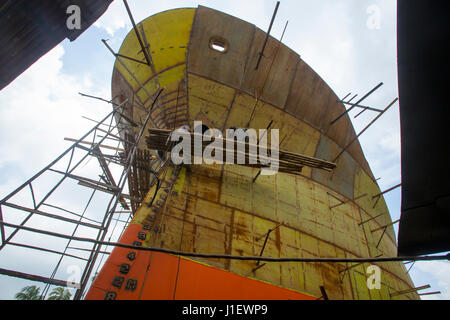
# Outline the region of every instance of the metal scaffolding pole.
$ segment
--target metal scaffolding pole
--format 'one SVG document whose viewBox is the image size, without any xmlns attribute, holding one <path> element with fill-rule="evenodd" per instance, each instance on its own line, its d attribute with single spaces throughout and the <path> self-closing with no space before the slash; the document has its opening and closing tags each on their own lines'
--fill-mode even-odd
<svg viewBox="0 0 450 320">
<path fill-rule="evenodd" d="M 224 254 L 208 254 L 192 252 L 187 252 L 155 247 L 147 247 L 131 245 L 118 242 L 110 242 L 100 241 L 91 238 L 73 237 L 67 235 L 13 224 L 0 221 L 0 224 L 10 227 L 18 228 L 29 231 L 67 239 L 72 239 L 77 241 L 100 244 L 101 245 L 118 247 L 141 251 L 158 252 L 188 257 L 223 259 L 250 261 L 283 262 L 297 262 L 320 263 L 362 263 L 366 262 L 371 263 L 377 263 L 401 261 L 450 261 L 450 253 L 443 255 L 409 256 L 385 257 L 342 258 L 330 257 L 305 258 L 293 257 L 275 257 L 253 256 L 244 256 Z"/>
<path fill-rule="evenodd" d="M 157 94 L 155 98 L 144 122 L 136 138 L 136 143 L 133 147 L 126 160 L 127 166 L 122 173 L 118 183 L 118 189 L 115 195 L 109 203 L 103 220 L 104 230 L 107 230 L 111 222 L 111 220 L 115 211 L 124 187 L 127 180 L 128 174 L 132 166 L 136 154 L 137 146 L 144 132 L 145 127 L 150 119 L 151 112 L 163 90 L 162 88 Z M 89 278 L 99 253 L 101 247 L 101 243 L 96 243 L 94 247 L 95 249 L 91 252 L 88 263 L 81 278 L 80 287 L 75 294 L 74 299 L 81 299 Z M 103 242 L 107 232 L 104 231 L 102 235 L 98 234 L 97 241 Z"/>
<path fill-rule="evenodd" d="M 274 21 L 280 4 L 280 1 L 277 1 L 275 9 L 270 23 L 269 28 L 266 34 L 265 40 L 264 41 L 263 46 L 259 55 L 255 69 L 256 70 L 257 70 L 260 64 L 262 58 L 264 54 L 265 48 L 267 44 Z"/>
<path fill-rule="evenodd" d="M 49 170 L 60 160 L 66 155 L 70 152 L 72 152 L 70 160 L 68 166 L 64 175 L 48 193 L 44 197 L 39 203 L 40 204 L 35 205 L 35 210 L 31 210 L 26 218 L 22 221 L 21 225 L 24 225 L 31 217 L 35 212 L 50 196 L 61 184 L 68 176 L 72 172 L 80 165 L 89 154 L 88 153 L 79 160 L 77 164 L 74 165 L 70 171 L 69 170 L 73 156 L 73 150 L 81 141 L 87 137 L 92 133 L 94 133 L 96 129 L 100 124 L 98 124 L 95 126 L 79 139 L 70 147 L 43 169 L 29 179 L 19 187 L 5 197 L 0 201 L 0 207 L 4 205 L 9 206 L 11 205 L 7 201 L 39 177 L 45 172 Z M 18 230 L 16 229 L 10 234 L 8 238 L 3 241 L 0 247 L 0 252 L 8 242 L 14 237 Z M 114 115 L 115 111 L 114 110 L 108 114 L 101 122 L 102 123 Z M 2 240 L 4 236 L 4 229 L 2 226 Z M 106 138 L 103 138 L 97 145 L 101 143 Z M 1 218 L 3 219 L 3 215 Z"/>
<path fill-rule="evenodd" d="M 112 126 L 117 109 L 114 109 L 78 140 L 74 140 L 73 144 L 49 164 L 5 197 L 0 202 L 0 217 L 1 221 L 0 225 L 2 244 L 1 242 L 0 251 L 8 244 L 14 246 L 56 254 L 60 256 L 59 261 L 52 274 L 49 278 L 22 272 L 18 272 L 2 269 L 1 274 L 18 277 L 35 281 L 40 281 L 46 283 L 46 289 L 50 285 L 61 285 L 66 286 L 68 282 L 54 279 L 62 258 L 67 257 L 74 258 L 88 263 L 89 259 L 74 255 L 66 252 L 67 248 L 63 252 L 45 247 L 27 244 L 11 242 L 19 230 L 27 230 L 26 224 L 33 215 L 43 216 L 50 219 L 71 223 L 76 225 L 76 226 L 71 236 L 66 237 L 69 241 L 74 239 L 76 230 L 80 226 L 84 226 L 93 230 L 97 230 L 99 235 L 108 231 L 104 224 L 84 216 L 63 208 L 45 203 L 50 196 L 54 193 L 67 178 L 74 179 L 75 175 L 72 174 L 85 160 L 88 156 L 92 155 L 100 149 L 104 140 L 116 129 L 116 125 Z M 33 183 L 46 172 L 54 172 L 63 175 L 50 190 L 43 197 L 39 202 L 36 201 Z M 3 209 L 8 207 L 28 214 L 23 221 L 18 225 L 7 225 L 4 219 L 5 218 Z M 29 187 L 32 200 L 32 208 L 13 203 L 16 195 L 27 187 Z M 80 143 L 91 135 L 92 137 L 91 148 L 81 147 L 86 153 L 82 158 L 73 164 L 75 149 L 80 147 Z M 79 220 L 72 219 L 61 215 L 44 211 L 39 208 L 43 205 L 54 209 L 61 210 L 66 213 L 77 216 Z M 63 159 L 69 159 L 65 171 L 53 169 Z M 106 133 L 104 137 L 97 136 L 97 131 L 102 124 L 108 126 L 108 131 L 102 129 L 101 131 Z M 7 238 L 5 232 L 5 226 L 9 227 L 14 229 Z M 127 100 L 116 106 L 119 108 L 128 101 Z M 91 220 L 85 223 L 82 219 Z M 123 116 L 119 114 L 119 121 Z M 45 235 L 45 230 L 40 231 Z M 110 124 L 105 124 L 108 120 Z M 106 161 L 102 164 L 106 165 Z"/>
</svg>

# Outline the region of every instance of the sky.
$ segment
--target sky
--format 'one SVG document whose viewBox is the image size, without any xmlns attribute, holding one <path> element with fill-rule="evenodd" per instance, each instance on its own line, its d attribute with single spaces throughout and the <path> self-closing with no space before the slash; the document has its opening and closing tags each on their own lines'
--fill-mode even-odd
<svg viewBox="0 0 450 320">
<path fill-rule="evenodd" d="M 101 43 L 100 39 L 109 39 L 109 43 L 116 52 L 131 26 L 122 1 L 116 0 L 96 23 L 73 42 L 65 40 L 39 60 L 0 93 L 0 199 L 51 161 L 70 145 L 63 137 L 78 138 L 92 127 L 92 123 L 83 118 L 101 119 L 111 110 L 109 105 L 98 101 L 81 97 L 78 92 L 99 96 L 110 100 L 110 87 L 114 58 Z M 292 49 L 319 74 L 339 97 L 343 97 L 349 93 L 363 95 L 380 82 L 385 84 L 363 103 L 383 110 L 394 98 L 398 97 L 396 38 L 396 2 L 392 0 L 282 0 L 271 34 L 276 38 L 280 38 L 286 21 L 290 21 L 282 41 Z M 381 189 L 384 190 L 401 182 L 399 108 L 397 103 L 360 137 L 362 148 Z M 181 7 L 195 7 L 199 4 L 219 10 L 254 24 L 263 30 L 267 31 L 276 1 L 257 0 L 205 1 L 164 0 L 160 1 L 128 0 L 136 22 L 161 11 Z M 431 284 L 431 291 L 442 291 L 441 295 L 423 296 L 423 299 L 450 299 L 450 264 L 446 262 L 417 262 L 409 272 L 416 286 Z M 0 276 L 0 299 L 11 299 L 14 293 L 23 288 L 24 281 Z M 401 192 L 400 188 L 384 195 L 393 220 L 400 219 Z M 369 111 L 357 118 L 352 118 L 358 111 L 349 112 L 357 133 L 377 115 Z M 65 201 L 72 202 L 76 200 L 69 197 Z M 7 261 L 0 261 L 1 266 Z"/>
</svg>

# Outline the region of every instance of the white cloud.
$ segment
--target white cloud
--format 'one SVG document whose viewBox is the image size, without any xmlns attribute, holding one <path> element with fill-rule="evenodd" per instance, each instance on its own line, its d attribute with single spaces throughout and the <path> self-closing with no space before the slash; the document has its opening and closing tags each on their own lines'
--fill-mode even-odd
<svg viewBox="0 0 450 320">
<path fill-rule="evenodd" d="M 388 150 L 395 153 L 399 155 L 401 144 L 400 136 L 400 132 L 396 131 L 385 135 L 380 141 L 380 145 L 386 150 Z"/>
<path fill-rule="evenodd" d="M 429 300 L 433 299 L 450 300 L 450 263 L 441 261 L 426 261 L 422 262 L 417 262 L 414 267 L 417 268 L 427 276 L 431 278 L 438 286 L 433 286 L 429 289 L 420 291 L 420 293 L 435 291 L 441 291 L 441 294 L 439 295 L 422 296 L 422 299 Z"/>
<path fill-rule="evenodd" d="M 95 101 L 90 101 L 78 95 L 78 92 L 90 92 L 94 86 L 89 74 L 69 75 L 62 72 L 64 49 L 60 44 L 33 65 L 8 86 L 0 92 L 0 116 L 2 124 L 0 128 L 0 146 L 2 153 L 0 160 L 0 170 L 8 165 L 24 170 L 28 174 L 36 171 L 70 145 L 62 139 L 66 137 L 78 137 L 93 125 L 82 119 L 81 115 L 96 117 L 106 114 L 109 110 L 109 106 Z M 110 96 L 106 83 L 104 88 L 100 88 L 99 95 Z"/>
<path fill-rule="evenodd" d="M 135 0 L 133 1 L 128 1 L 129 6 L 134 18 L 135 22 L 138 23 L 149 16 L 166 10 L 183 7 L 191 7 L 195 8 L 199 5 L 203 5 L 209 7 L 234 15 L 249 22 L 257 24 L 260 27 L 266 28 L 270 20 L 270 14 L 267 10 L 272 10 L 272 3 L 270 6 L 265 2 L 259 0 L 237 1 L 192 1 L 166 0 L 155 2 L 150 2 L 147 0 Z M 123 28 L 130 30 L 132 26 L 123 2 L 121 1 L 114 1 L 109 7 L 106 12 L 94 25 L 107 31 L 109 35 L 114 36 L 117 31 Z"/>
<path fill-rule="evenodd" d="M 85 133 L 93 126 L 92 122 L 82 119 L 82 115 L 101 120 L 111 110 L 110 106 L 102 102 L 81 97 L 78 92 L 89 93 L 107 98 L 110 96 L 109 79 L 100 84 L 94 83 L 89 72 L 80 72 L 72 74 L 65 73 L 63 67 L 64 49 L 62 45 L 58 45 L 35 63 L 12 83 L 0 92 L 0 199 L 5 196 L 46 165 L 71 145 L 64 137 L 78 138 Z M 5 268 L 8 264 L 12 269 L 18 269 L 37 274 L 47 274 L 55 264 L 55 256 L 27 251 L 24 255 L 20 255 L 23 250 L 15 247 L 9 247 L 1 252 L 1 259 Z M 74 183 L 71 186 L 64 182 L 63 189 L 69 192 L 51 197 L 50 203 L 60 205 L 72 211 L 81 212 L 89 196 L 86 190 L 73 192 L 75 187 L 82 189 Z M 58 249 L 63 248 L 66 241 L 51 239 L 27 232 L 20 231 L 12 241 Z M 51 221 L 49 219 L 35 216 L 29 226 L 70 234 L 74 226 L 66 223 Z M 0 291 L 0 298 L 9 298 L 22 287 L 23 281 L 3 276 L 0 281 L 7 286 Z M 38 199 L 42 197 L 56 177 L 45 176 L 33 185 L 35 194 Z M 3 218 L 10 223 L 20 223 L 25 216 L 17 211 L 3 207 Z M 13 203 L 31 207 L 29 188 L 15 196 Z M 96 220 L 103 213 L 99 210 L 91 210 L 91 217 L 96 213 Z M 58 213 L 47 206 L 40 209 L 52 213 Z M 77 235 L 87 235 L 87 231 L 81 228 Z M 38 267 L 29 261 L 39 261 Z M 47 266 L 46 271 L 42 272 L 43 265 Z M 66 259 L 64 263 L 74 263 Z M 89 165 L 84 170 L 91 170 Z M 20 259 L 14 258 L 19 254 Z M 105 210 L 105 203 L 101 208 Z M 63 279 L 68 276 L 62 274 Z"/>
<path fill-rule="evenodd" d="M 108 9 L 104 15 L 94 23 L 94 26 L 105 29 L 112 37 L 116 31 L 122 28 L 127 27 L 127 28 L 131 27 L 131 23 L 127 15 L 124 5 L 122 1 L 113 1 L 108 8 Z"/>
</svg>

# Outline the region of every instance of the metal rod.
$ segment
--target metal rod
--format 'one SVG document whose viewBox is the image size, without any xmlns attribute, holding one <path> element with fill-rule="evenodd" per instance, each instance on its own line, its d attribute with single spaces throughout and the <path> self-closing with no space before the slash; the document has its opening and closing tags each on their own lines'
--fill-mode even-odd
<svg viewBox="0 0 450 320">
<path fill-rule="evenodd" d="M 117 186 L 113 176 L 106 161 L 102 152 L 97 146 L 94 151 L 98 154 L 97 155 L 96 157 L 99 163 L 101 168 L 110 184 L 115 188 L 117 188 Z M 119 201 L 124 209 L 128 210 L 130 209 L 127 204 L 125 200 L 121 197 Z"/>
<path fill-rule="evenodd" d="M 368 109 L 365 109 L 361 110 L 358 114 L 353 117 L 356 118 L 367 110 Z M 380 110 L 379 112 L 381 112 Z"/>
<path fill-rule="evenodd" d="M 365 106 L 357 104 L 352 104 L 351 101 L 357 96 L 356 94 L 353 98 L 348 101 L 346 101 L 338 100 L 338 102 L 348 105 L 354 105 L 354 107 L 362 108 L 364 112 L 365 111 L 368 110 L 377 112 L 381 112 L 384 111 L 380 109 L 367 106 Z"/>
<path fill-rule="evenodd" d="M 4 246 L 5 242 L 5 233 L 4 226 L 2 225 L 0 225 L 1 237 L 1 241 L 0 248 L 2 248 Z M 0 203 L 0 220 L 3 221 L 2 205 Z"/>
<path fill-rule="evenodd" d="M 93 249 L 88 249 L 84 248 L 74 247 L 68 246 L 67 249 L 70 249 L 83 251 L 87 251 L 91 252 L 92 250 Z M 104 254 L 111 254 L 111 252 L 103 251 L 99 251 L 99 253 Z"/>
<path fill-rule="evenodd" d="M 75 180 L 84 182 L 88 182 L 95 185 L 99 185 L 110 189 L 113 190 L 118 190 L 118 187 L 98 181 L 88 178 L 68 173 L 67 172 L 67 177 Z M 65 173 L 55 169 L 51 169 L 48 171 L 50 171 L 64 175 Z"/>
<path fill-rule="evenodd" d="M 441 293 L 440 291 L 437 291 L 433 292 L 421 293 L 417 294 L 420 296 L 429 295 L 441 294 Z"/>
<path fill-rule="evenodd" d="M 36 209 L 36 202 L 34 193 L 31 181 L 29 185 L 29 186 L 32 197 L 34 209 Z"/>
<path fill-rule="evenodd" d="M 79 92 L 78 93 L 78 94 L 84 97 L 86 97 L 99 100 L 110 104 L 117 104 L 115 103 L 111 100 L 107 100 L 103 98 L 96 96 L 86 94 Z M 89 119 L 90 120 L 97 122 L 95 120 Z"/>
<path fill-rule="evenodd" d="M 46 206 L 61 210 L 63 211 L 71 214 L 81 218 L 84 219 L 88 220 L 95 223 L 101 224 L 101 222 L 93 219 L 88 218 L 76 213 L 60 207 L 53 205 L 44 203 L 43 205 Z"/>
<path fill-rule="evenodd" d="M 0 206 L 21 190 L 28 184 L 35 180 L 47 170 L 52 170 L 51 167 L 55 164 L 61 159 L 70 151 L 74 149 L 78 145 L 79 141 L 81 141 L 88 136 L 93 132 L 95 133 L 96 128 L 101 124 L 99 123 L 86 133 L 83 137 L 78 140 L 70 147 L 58 157 L 47 166 L 32 177 L 23 184 L 0 201 Z M 39 208 L 53 193 L 66 178 L 68 173 L 66 172 L 63 176 L 44 197 L 35 208 Z M 1 251 L 7 243 L 15 236 L 19 229 L 14 230 L 0 247 Z M 86 153 L 69 172 L 73 172 L 84 160 L 90 153 Z M 25 225 L 28 220 L 32 217 L 33 213 L 31 211 L 19 225 Z M 108 114 L 101 122 L 102 123 L 110 117 L 112 122 L 115 111 L 114 110 Z M 104 139 L 103 137 L 97 144 L 100 144 Z M 126 103 L 126 99 L 123 103 Z"/>
<path fill-rule="evenodd" d="M 111 100 L 107 100 L 100 97 L 90 95 L 79 92 L 79 93 L 81 96 L 90 98 L 102 101 L 113 105 L 113 108 L 117 114 L 120 114 L 126 121 L 130 123 L 131 126 L 136 127 L 138 126 L 134 121 L 120 111 L 118 110 L 121 105 L 122 107 L 123 103 L 119 104 L 115 103 Z M 92 121 L 97 122 L 97 121 L 84 117 L 85 118 Z M 114 108 L 116 106 L 119 108 Z"/>
<path fill-rule="evenodd" d="M 342 202 L 336 205 L 328 207 L 331 209 L 335 208 L 336 207 L 340 206 L 347 203 L 349 201 L 342 201 Z"/>
<path fill-rule="evenodd" d="M 262 264 L 258 266 L 253 269 L 252 268 L 252 272 L 254 272 L 258 270 L 267 264 L 265 263 Z"/>
<path fill-rule="evenodd" d="M 331 126 L 346 114 L 351 111 L 354 107 L 358 105 L 379 88 L 384 84 L 382 82 L 379 84 L 371 90 L 359 100 L 356 103 L 352 104 L 352 106 L 343 113 L 330 123 Z"/>
<path fill-rule="evenodd" d="M 130 9 L 126 0 L 123 0 L 127 12 L 130 19 L 137 38 L 138 40 L 144 55 L 147 62 L 148 66 L 151 66 L 152 65 L 150 57 L 148 55 L 147 51 L 146 51 L 140 35 L 135 23 L 135 22 Z"/>
<path fill-rule="evenodd" d="M 99 145 L 100 147 L 116 151 L 122 152 L 126 151 L 123 149 L 114 147 L 106 145 Z M 77 143 L 89 145 L 93 145 L 96 144 L 89 141 L 80 141 Z M 78 141 L 78 140 L 71 138 L 69 138 L 65 137 L 64 140 L 67 141 L 73 142 L 74 141 Z M 105 137 L 106 139 L 106 136 Z"/>
<path fill-rule="evenodd" d="M 415 264 L 415 260 L 408 269 L 406 273 L 408 274 L 409 272 Z"/>
<path fill-rule="evenodd" d="M 257 144 L 259 145 L 260 140 L 263 138 L 273 123 L 273 120 L 271 120 L 263 133 L 259 138 Z"/>
<path fill-rule="evenodd" d="M 377 198 L 375 197 L 380 197 L 380 196 L 393 190 L 401 186 L 402 184 L 403 183 L 399 183 L 399 184 L 392 187 L 388 189 L 373 196 L 372 199 Z"/>
<path fill-rule="evenodd" d="M 327 293 L 324 287 L 322 286 L 320 286 L 320 291 L 321 289 L 322 296 L 317 299 L 318 300 L 322 299 L 323 298 L 325 300 L 329 300 Z"/>
<path fill-rule="evenodd" d="M 114 163 L 119 165 L 123 165 L 124 164 L 120 163 L 120 157 L 115 155 L 102 154 L 104 155 L 102 156 L 109 159 L 107 160 L 111 163 Z M 100 156 L 99 154 L 95 152 L 94 147 L 90 148 L 85 147 L 81 145 L 77 145 L 76 147 L 85 151 L 89 152 L 92 156 L 96 157 Z M 56 172 L 58 172 L 58 170 L 50 169 L 49 170 Z"/>
<path fill-rule="evenodd" d="M 9 270 L 1 268 L 0 269 L 0 274 L 3 274 L 9 276 L 26 279 L 28 280 L 41 282 L 59 286 L 68 287 L 75 287 L 79 284 L 71 284 L 67 281 L 52 279 L 45 277 L 40 276 L 21 272 Z"/>
<path fill-rule="evenodd" d="M 96 226 L 79 221 L 58 216 L 51 214 L 46 213 L 37 210 L 41 205 L 45 205 L 44 201 L 48 198 L 67 176 L 69 172 L 71 162 L 73 157 L 74 149 L 83 138 L 88 136 L 94 131 L 94 140 L 96 131 L 100 125 L 110 117 L 111 117 L 111 123 L 114 119 L 110 116 L 114 116 L 115 110 L 114 110 L 109 114 L 100 122 L 79 140 L 75 141 L 75 143 L 48 166 L 42 170 L 28 181 L 31 190 L 33 195 L 31 183 L 43 173 L 47 170 L 52 170 L 51 167 L 63 157 L 71 150 L 72 152 L 70 159 L 69 164 L 63 177 L 47 194 L 41 202 L 37 206 L 34 201 L 35 210 L 31 210 L 28 208 L 17 206 L 6 202 L 8 197 L 2 200 L 2 204 L 7 206 L 14 207 L 18 209 L 30 212 L 30 213 L 23 222 L 22 220 L 21 227 L 25 224 L 32 215 L 34 213 L 48 216 L 49 217 L 69 222 L 76 223 L 79 225 L 83 225 L 95 228 L 101 228 L 98 226 Z M 56 253 L 52 250 L 41 248 L 23 245 L 20 246 L 36 249 Z M 3 243 L 1 249 L 18 231 L 17 227 L 5 243 Z M 85 155 L 70 171 L 71 172 L 85 159 L 87 155 Z M 58 253 L 63 256 L 65 255 L 85 260 L 87 261 L 87 259 L 82 258 L 67 254 L 63 253 Z M 8 196 L 10 197 L 15 196 L 13 193 Z M 19 187 L 16 191 L 21 189 Z M 18 243 L 13 245 L 19 245 Z M 27 184 L 26 182 L 23 186 Z"/>
<path fill-rule="evenodd" d="M 281 225 L 282 224 L 278 224 L 275 228 L 269 230 L 268 232 L 270 232 L 274 231 L 280 227 Z M 262 236 L 256 239 L 257 242 L 263 238 L 265 236 Z"/>
<path fill-rule="evenodd" d="M 367 196 L 367 192 L 366 194 L 361 195 L 349 200 L 345 201 L 343 201 L 335 197 L 335 199 L 339 200 L 340 201 L 342 202 L 338 204 L 330 207 L 330 209 L 332 209 L 336 207 L 340 206 L 347 203 L 351 201 L 355 201 L 363 197 Z"/>
<path fill-rule="evenodd" d="M 374 203 L 372 208 L 374 209 L 378 203 L 381 197 L 377 197 L 376 201 Z"/>
<path fill-rule="evenodd" d="M 122 138 L 121 137 L 111 133 L 107 133 L 109 132 L 103 129 L 99 128 L 97 130 L 105 133 L 109 136 L 110 136 L 117 139 L 118 141 L 122 142 L 126 142 L 132 144 L 133 144 L 133 143 L 129 141 Z"/>
<path fill-rule="evenodd" d="M 107 193 L 115 195 L 119 192 L 118 191 L 117 189 L 113 190 L 107 189 L 97 185 L 87 182 L 83 181 L 79 181 L 78 184 L 86 187 L 90 188 Z M 119 193 L 119 197 L 131 200 L 138 202 L 140 202 L 143 200 L 134 197 L 127 194 L 121 193 Z M 99 182 L 98 182 L 99 184 L 101 183 Z"/>
<path fill-rule="evenodd" d="M 398 101 L 398 98 L 395 98 L 386 108 L 365 127 L 349 144 L 347 144 L 335 158 L 332 162 L 336 162 L 336 161 L 353 143 L 354 142 L 377 120 L 393 105 Z"/>
<path fill-rule="evenodd" d="M 353 197 L 353 201 L 355 201 L 364 197 L 368 195 L 366 192 L 365 194 L 363 194 L 354 198 Z"/>
<path fill-rule="evenodd" d="M 254 183 L 261 173 L 261 169 L 259 169 L 258 173 L 256 175 L 253 180 L 253 184 Z"/>
<path fill-rule="evenodd" d="M 109 127 L 109 125 L 102 123 L 101 123 L 98 121 L 92 119 L 85 116 L 80 116 L 83 118 L 96 123 L 101 125 Z"/>
<path fill-rule="evenodd" d="M 375 219 L 385 214 L 385 212 L 382 213 L 376 216 L 366 220 L 358 224 L 359 226 Z"/>
<path fill-rule="evenodd" d="M 43 216 L 50 218 L 76 224 L 79 224 L 88 227 L 98 229 L 102 228 L 100 226 L 89 223 L 83 222 L 68 218 L 49 213 L 34 209 L 28 208 L 11 203 L 7 202 L 2 205 L 6 206 L 19 210 Z"/>
<path fill-rule="evenodd" d="M 338 102 L 340 102 L 344 101 L 347 97 L 351 95 L 351 92 L 349 93 L 344 97 L 340 100 L 336 101 Z"/>
<path fill-rule="evenodd" d="M 119 57 L 116 57 L 119 62 L 124 68 L 138 84 L 141 88 L 148 96 L 150 99 L 152 95 L 150 94 L 141 82 L 141 81 L 138 80 L 134 74 L 125 64 Z M 115 56 L 117 55 L 104 39 L 103 39 L 101 40 L 110 52 Z"/>
<path fill-rule="evenodd" d="M 91 129 L 67 149 L 59 156 L 48 165 L 29 179 L 16 189 L 5 197 L 0 201 L 0 204 L 5 202 L 7 201 L 13 196 L 25 187 L 31 182 L 41 175 L 50 168 L 57 162 L 62 158 L 69 152 L 77 145 L 79 141 L 81 141 L 91 134 L 99 125 L 101 123 L 102 123 L 112 115 L 116 111 L 111 111 L 106 117 Z"/>
<path fill-rule="evenodd" d="M 136 250 L 143 251 L 148 251 L 165 253 L 182 256 L 191 257 L 213 258 L 222 259 L 259 261 L 258 260 L 269 262 L 306 262 L 311 263 L 315 262 L 322 263 L 347 263 L 379 262 L 412 261 L 433 261 L 446 260 L 450 261 L 450 254 L 435 256 L 436 255 L 424 256 L 409 256 L 391 257 L 369 258 L 307 258 L 289 257 L 277 258 L 257 256 L 239 256 L 223 254 L 205 254 L 199 253 L 178 251 L 164 248 L 149 247 L 135 246 L 118 242 L 107 242 L 89 238 L 73 237 L 63 234 L 13 224 L 2 221 L 0 223 L 8 227 L 17 228 L 33 232 L 50 235 L 51 236 L 85 242 L 100 244 L 107 246 L 112 246 Z"/>
<path fill-rule="evenodd" d="M 281 224 L 278 224 L 275 228 L 271 229 L 270 228 L 266 234 L 264 243 L 260 253 L 260 257 L 261 257 L 263 253 L 267 243 L 269 237 L 271 232 L 272 232 L 279 228 Z M 256 266 L 259 266 L 260 260 L 258 260 L 256 264 Z M 256 268 L 252 271 L 255 271 L 260 268 Z M 256 240 L 259 241 L 260 238 Z"/>
<path fill-rule="evenodd" d="M 73 148 L 71 152 L 70 158 L 68 164 L 66 168 L 65 173 L 68 173 L 70 168 L 72 164 L 73 158 L 75 152 L 75 148 Z M 94 137 L 97 131 L 97 128 L 94 132 Z"/>
<path fill-rule="evenodd" d="M 132 58 L 118 53 L 114 54 L 117 56 L 115 57 L 119 57 L 127 59 L 133 61 L 137 63 L 143 64 L 148 66 L 148 63 Z"/>
<path fill-rule="evenodd" d="M 274 20 L 278 10 L 279 4 L 280 6 L 280 1 L 277 1 L 277 3 L 271 20 L 268 31 L 267 31 L 264 43 L 260 53 L 259 52 L 259 57 L 256 65 L 255 70 L 257 70 L 259 66 L 264 53 L 265 48 L 267 44 L 269 37 L 273 24 Z"/>
<path fill-rule="evenodd" d="M 80 221 L 86 212 L 93 198 L 96 191 L 94 190 L 91 194 L 89 199 L 85 207 L 81 216 Z M 51 278 L 54 278 L 64 256 L 61 256 L 54 269 L 51 275 Z M 42 295 L 44 298 L 48 291 L 50 286 L 46 285 L 44 288 Z M 75 236 L 76 231 L 77 232 L 79 225 L 76 225 L 76 226 L 72 232 L 71 236 Z M 66 253 L 71 242 L 71 240 L 69 240 L 66 245 L 65 250 L 64 248 L 64 253 Z M 103 228 L 103 224 L 100 222 L 100 225 L 101 223 Z"/>
<path fill-rule="evenodd" d="M 150 50 L 150 46 L 147 40 L 143 26 L 143 24 L 141 23 L 139 24 L 138 24 L 142 37 L 142 39 L 144 43 L 144 47 L 150 59 L 151 65 L 150 64 L 152 71 L 154 75 L 156 72 L 151 55 Z M 156 84 L 158 80 L 159 79 L 155 78 L 155 82 Z"/>
<path fill-rule="evenodd" d="M 273 231 L 271 229 L 267 232 L 264 243 L 259 255 L 261 257 L 263 253 L 269 237 L 271 232 Z M 256 265 L 259 266 L 260 260 L 257 260 Z"/>
<path fill-rule="evenodd" d="M 380 230 L 384 228 L 386 228 L 399 222 L 401 220 L 399 219 L 397 220 L 386 225 L 385 225 L 373 230 L 370 231 L 373 232 Z"/>
<path fill-rule="evenodd" d="M 49 249 L 43 248 L 44 247 L 39 247 L 23 244 L 11 242 L 9 242 L 9 245 L 15 246 L 22 247 L 35 250 L 43 251 L 60 255 L 70 257 L 81 260 L 83 260 L 88 261 L 86 260 L 88 259 L 77 256 Z"/>
<path fill-rule="evenodd" d="M 422 290 L 427 289 L 431 287 L 430 285 L 425 285 L 423 286 L 409 289 L 393 292 L 395 293 L 390 293 L 391 298 L 392 297 L 409 293 Z"/>
<path fill-rule="evenodd" d="M 119 197 L 122 192 L 130 170 L 134 161 L 136 155 L 137 147 L 147 125 L 150 119 L 151 112 L 159 98 L 164 89 L 160 89 L 156 95 L 146 117 L 146 118 L 138 134 L 135 139 L 137 144 L 133 146 L 132 151 L 128 155 L 126 162 L 128 165 L 125 170 L 123 170 L 122 174 L 118 183 L 119 189 L 116 194 L 111 200 L 106 211 L 107 213 L 104 218 L 103 223 L 106 223 L 104 230 L 108 230 L 108 228 L 112 220 L 113 214 L 116 210 L 117 205 L 119 201 Z M 97 245 L 96 250 L 91 253 L 88 264 L 85 269 L 81 278 L 80 282 L 81 286 L 76 292 L 73 299 L 80 299 L 86 286 L 95 263 L 98 256 L 98 252 L 101 247 L 100 241 Z M 103 242 L 106 235 L 104 231 L 102 235 L 98 234 L 97 239 Z M 112 205 L 111 204 L 114 198 L 115 199 Z"/>
<path fill-rule="evenodd" d="M 82 140 L 88 136 L 97 129 L 98 126 L 105 121 L 110 117 L 112 122 L 115 111 L 113 110 L 100 122 L 91 129 L 81 138 L 43 169 L 29 179 L 23 184 L 18 188 L 12 192 L 1 201 L 0 202 L 0 206 L 12 197 L 21 190 L 28 184 L 35 180 L 47 170 L 52 170 L 51 167 L 64 157 L 68 152 L 72 151 L 73 155 L 73 150 L 78 144 L 78 142 Z M 39 203 L 36 207 L 38 209 L 53 193 L 58 187 L 67 177 L 67 171 L 60 180 L 56 184 L 44 197 Z M 9 236 L 0 246 L 1 251 L 7 243 L 16 235 L 19 229 L 17 227 Z M 33 212 L 29 212 L 29 214 L 25 218 L 19 225 L 24 226 L 33 215 Z M 86 153 L 70 171 L 71 172 L 77 168 L 84 160 L 88 155 Z M 99 143 L 100 143 L 104 140 L 102 139 Z M 128 100 L 126 100 L 122 103 L 124 103 Z"/>
<path fill-rule="evenodd" d="M 280 43 L 281 43 L 283 39 L 288 25 L 289 21 L 286 21 L 286 23 L 284 29 L 282 33 L 282 35 L 280 39 Z"/>
<path fill-rule="evenodd" d="M 351 104 L 350 102 L 359 95 L 357 94 L 355 94 L 352 98 L 347 101 L 348 102 L 342 101 L 345 99 L 339 100 L 337 100 L 338 104 L 339 102 L 342 103 L 347 104 Z"/>
<path fill-rule="evenodd" d="M 106 136 L 106 140 L 107 139 L 117 142 L 123 142 L 123 141 L 122 139 L 118 139 L 114 137 Z M 97 136 L 100 138 L 105 137 L 103 136 L 98 134 Z"/>
<path fill-rule="evenodd" d="M 359 94 L 355 94 L 351 99 L 346 102 L 343 103 L 349 103 L 355 99 L 358 95 Z"/>
<path fill-rule="evenodd" d="M 388 226 L 384 227 L 383 231 L 377 244 L 376 246 L 377 250 L 382 240 L 385 233 L 386 233 L 387 227 Z"/>
<path fill-rule="evenodd" d="M 332 194 L 328 192 L 327 193 L 327 194 L 340 202 L 345 202 Z"/>
</svg>

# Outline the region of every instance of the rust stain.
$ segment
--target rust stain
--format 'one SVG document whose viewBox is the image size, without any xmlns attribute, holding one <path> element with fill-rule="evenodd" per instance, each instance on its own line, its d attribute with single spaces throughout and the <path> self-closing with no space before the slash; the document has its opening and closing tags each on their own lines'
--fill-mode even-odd
<svg viewBox="0 0 450 320">
<path fill-rule="evenodd" d="M 276 239 L 275 244 L 276 242 L 276 246 L 280 255 L 281 251 L 281 241 L 280 228 L 278 227 L 275 231 Z"/>
</svg>

